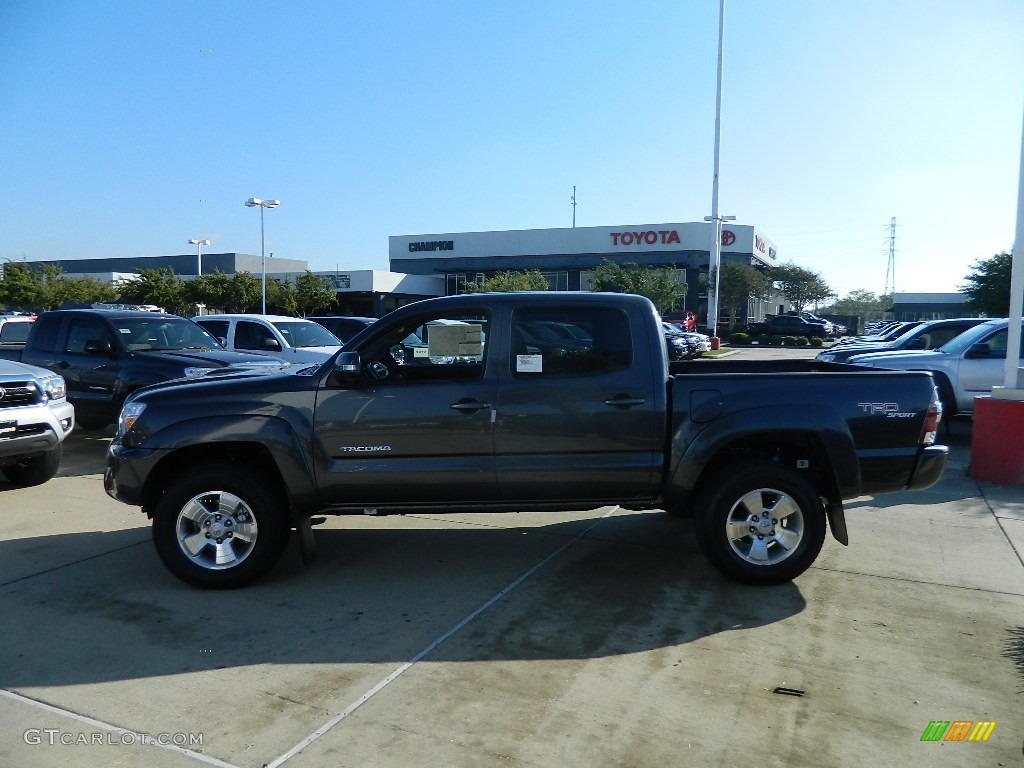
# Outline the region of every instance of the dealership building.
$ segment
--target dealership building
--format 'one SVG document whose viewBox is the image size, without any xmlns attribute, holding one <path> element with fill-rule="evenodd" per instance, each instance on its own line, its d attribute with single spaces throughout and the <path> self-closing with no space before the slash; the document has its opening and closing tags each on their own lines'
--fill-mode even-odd
<svg viewBox="0 0 1024 768">
<path fill-rule="evenodd" d="M 714 225 L 708 222 L 680 223 L 389 236 L 389 270 L 339 270 L 315 272 L 329 280 L 336 292 L 340 314 L 379 316 L 409 302 L 435 296 L 461 293 L 465 282 L 480 282 L 500 271 L 538 270 L 546 277 L 552 290 L 589 291 L 595 269 L 605 261 L 678 269 L 687 289 L 678 306 L 706 318 L 708 269 Z M 68 277 L 91 276 L 109 282 L 133 278 L 137 270 L 167 268 L 186 279 L 199 273 L 199 257 L 195 253 L 164 256 L 51 260 L 40 262 L 59 265 Z M 765 268 L 776 266 L 776 246 L 754 227 L 729 223 L 722 227 L 721 239 L 721 263 L 743 263 Z M 244 272 L 259 275 L 264 267 L 263 257 L 233 252 L 201 254 L 202 274 L 218 271 L 228 275 Z M 269 257 L 265 262 L 267 277 L 293 279 L 307 270 L 307 261 Z M 750 316 L 760 317 L 772 307 L 750 306 Z"/>
<path fill-rule="evenodd" d="M 443 276 L 446 295 L 460 293 L 464 282 L 480 282 L 500 271 L 538 270 L 546 277 L 551 289 L 572 291 L 589 290 L 594 271 L 606 259 L 618 264 L 633 263 L 643 266 L 670 267 L 680 271 L 688 289 L 681 304 L 705 316 L 707 302 L 706 287 L 714 224 L 707 222 L 679 223 L 393 236 L 389 238 L 390 271 L 410 274 Z M 753 226 L 726 224 L 721 233 L 721 263 L 738 263 L 767 268 L 777 266 L 775 245 Z"/>
</svg>

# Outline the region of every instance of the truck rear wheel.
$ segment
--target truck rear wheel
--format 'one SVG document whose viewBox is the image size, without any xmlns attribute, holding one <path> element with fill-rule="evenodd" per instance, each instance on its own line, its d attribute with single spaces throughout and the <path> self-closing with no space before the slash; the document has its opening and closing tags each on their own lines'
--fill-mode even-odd
<svg viewBox="0 0 1024 768">
<path fill-rule="evenodd" d="M 42 484 L 53 478 L 59 469 L 62 452 L 61 445 L 58 444 L 43 453 L 22 459 L 16 463 L 3 466 L 2 471 L 13 484 L 24 486 L 32 486 Z"/>
<path fill-rule="evenodd" d="M 823 544 L 826 528 L 824 507 L 811 485 L 798 473 L 785 467 L 765 462 L 731 468 L 715 477 L 695 507 L 694 525 L 698 541 L 705 556 L 724 574 L 739 582 L 755 585 L 772 585 L 787 582 L 802 574 L 815 560 Z"/>
<path fill-rule="evenodd" d="M 283 499 L 257 476 L 225 465 L 206 468 L 192 474 L 188 473 L 169 487 L 154 510 L 153 539 L 157 552 L 167 568 L 180 579 L 196 587 L 216 589 L 241 587 L 255 581 L 275 564 L 285 549 L 290 529 Z"/>
</svg>

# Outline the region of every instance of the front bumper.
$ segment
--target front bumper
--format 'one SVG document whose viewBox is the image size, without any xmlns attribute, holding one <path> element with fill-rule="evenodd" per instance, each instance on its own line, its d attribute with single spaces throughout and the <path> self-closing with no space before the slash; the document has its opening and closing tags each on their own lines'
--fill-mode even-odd
<svg viewBox="0 0 1024 768">
<path fill-rule="evenodd" d="M 142 507 L 145 482 L 160 459 L 163 452 L 137 448 L 126 448 L 116 439 L 108 446 L 106 467 L 104 473 L 104 490 L 110 497 L 127 504 Z"/>
<path fill-rule="evenodd" d="M 27 456 L 44 452 L 60 444 L 72 430 L 75 423 L 73 405 L 64 401 L 46 406 L 42 405 L 22 408 L 0 409 L 0 424 L 3 428 L 0 432 L 0 462 L 5 458 Z"/>
</svg>

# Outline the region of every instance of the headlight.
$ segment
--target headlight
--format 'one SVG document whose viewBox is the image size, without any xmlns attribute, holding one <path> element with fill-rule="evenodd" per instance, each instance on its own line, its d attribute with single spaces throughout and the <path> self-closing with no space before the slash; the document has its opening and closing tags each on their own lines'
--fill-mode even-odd
<svg viewBox="0 0 1024 768">
<path fill-rule="evenodd" d="M 44 395 L 50 400 L 61 400 L 66 398 L 66 383 L 63 377 L 58 375 L 45 376 L 41 381 Z"/>
<path fill-rule="evenodd" d="M 142 414 L 146 408 L 145 404 L 137 402 L 129 402 L 124 405 L 119 416 L 117 434 L 122 437 L 133 425 Z"/>
<path fill-rule="evenodd" d="M 835 359 L 835 354 L 822 353 L 817 356 L 817 359 L 821 361 L 830 362 Z"/>
<path fill-rule="evenodd" d="M 188 367 L 184 369 L 184 376 L 188 378 L 200 377 L 218 369 L 206 367 Z"/>
</svg>

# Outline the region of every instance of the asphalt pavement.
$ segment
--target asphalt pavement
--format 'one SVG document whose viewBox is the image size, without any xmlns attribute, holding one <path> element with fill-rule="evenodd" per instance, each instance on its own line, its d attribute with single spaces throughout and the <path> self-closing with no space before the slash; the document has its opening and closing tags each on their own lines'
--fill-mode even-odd
<svg viewBox="0 0 1024 768">
<path fill-rule="evenodd" d="M 294 544 L 269 577 L 244 590 L 205 593 L 178 582 L 159 564 L 144 515 L 105 496 L 100 475 L 109 433 L 76 431 L 68 441 L 60 476 L 36 489 L 0 488 L 0 766 L 237 766 L 359 766 L 657 767 L 674 766 L 1024 766 L 1024 490 L 974 481 L 969 474 L 971 422 L 955 421 L 946 436 L 952 457 L 942 481 L 929 491 L 860 498 L 848 504 L 849 548 L 828 539 L 816 565 L 792 584 L 758 589 L 726 582 L 698 553 L 689 523 L 658 512 L 637 513 L 609 507 L 584 512 L 333 518 L 317 528 L 318 559 L 303 568 Z M 967 723 L 987 740 L 925 740 L 938 729 L 957 737 Z"/>
</svg>

